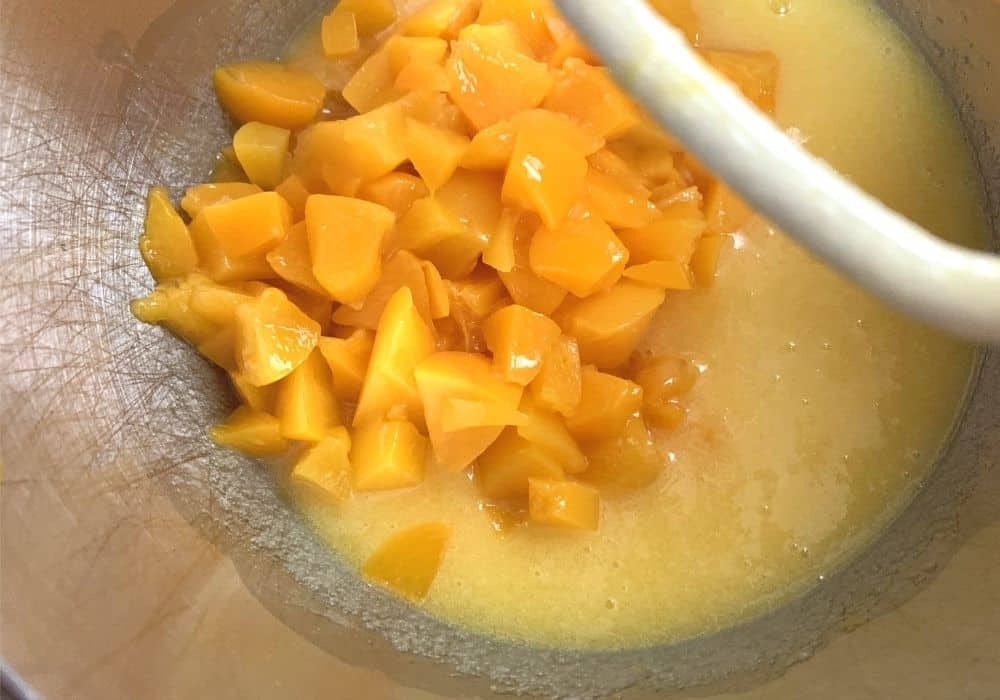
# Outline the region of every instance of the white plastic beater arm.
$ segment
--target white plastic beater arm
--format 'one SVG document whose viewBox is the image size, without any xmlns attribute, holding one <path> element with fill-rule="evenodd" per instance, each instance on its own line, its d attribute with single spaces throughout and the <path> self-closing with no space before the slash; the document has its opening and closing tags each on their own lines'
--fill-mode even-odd
<svg viewBox="0 0 1000 700">
<path fill-rule="evenodd" d="M 664 22 L 643 0 L 555 0 L 568 20 L 599 54 L 621 84 L 674 136 L 763 214 L 815 254 L 887 302 L 913 316 L 968 339 L 1000 344 L 1000 257 L 947 243 L 881 204 L 790 139 L 702 61 L 678 30 Z"/>
</svg>

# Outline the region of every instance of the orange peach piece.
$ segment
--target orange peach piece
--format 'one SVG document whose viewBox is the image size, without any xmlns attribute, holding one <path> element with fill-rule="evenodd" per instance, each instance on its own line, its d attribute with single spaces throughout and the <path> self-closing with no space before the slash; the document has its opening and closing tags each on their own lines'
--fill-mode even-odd
<svg viewBox="0 0 1000 700">
<path fill-rule="evenodd" d="M 362 115 L 385 105 L 403 96 L 403 92 L 394 86 L 396 75 L 392 69 L 388 45 L 384 45 L 367 59 L 350 78 L 340 93 L 345 101 Z"/>
<path fill-rule="evenodd" d="M 656 480 L 666 467 L 666 457 L 661 453 L 652 439 L 643 418 L 637 414 L 629 417 L 621 431 L 618 435 L 607 437 L 588 446 L 587 452 L 589 462 L 588 469 L 579 477 L 603 488 L 634 489 L 648 486 Z"/>
<path fill-rule="evenodd" d="M 280 182 L 274 189 L 289 205 L 292 210 L 292 222 L 300 222 L 304 219 L 305 203 L 311 193 L 306 187 L 304 181 L 297 175 L 291 174 Z"/>
<path fill-rule="evenodd" d="M 423 481 L 428 446 L 427 441 L 414 424 L 406 420 L 388 420 L 379 418 L 366 421 L 355 426 L 350 453 L 350 461 L 352 469 L 352 486 L 357 491 L 381 491 L 416 486 Z"/>
<path fill-rule="evenodd" d="M 312 263 L 309 247 L 306 222 L 299 222 L 291 227 L 285 239 L 266 255 L 267 262 L 278 276 L 295 286 L 319 296 L 326 296 L 327 292 L 316 279 L 312 270 Z"/>
<path fill-rule="evenodd" d="M 358 199 L 329 195 L 311 195 L 306 203 L 306 222 L 313 273 L 320 284 L 332 298 L 346 304 L 354 304 L 362 301 L 377 284 L 381 271 L 381 253 L 383 237 L 395 225 L 395 216 L 391 211 L 380 205 Z"/>
<path fill-rule="evenodd" d="M 676 260 L 687 263 L 693 253 L 697 242 L 705 232 L 707 223 L 700 207 L 700 197 L 694 187 L 677 194 L 672 201 L 663 211 L 662 216 L 652 223 L 637 229 L 623 229 L 616 233 L 630 251 L 630 260 L 634 265 L 659 260 Z"/>
<path fill-rule="evenodd" d="M 357 404 L 369 363 L 374 341 L 374 333 L 365 329 L 357 329 L 346 338 L 321 337 L 318 342 L 318 348 L 330 369 L 332 376 L 334 395 L 340 400 Z"/>
<path fill-rule="evenodd" d="M 425 284 L 427 289 L 430 317 L 435 320 L 448 317 L 450 313 L 450 296 L 449 289 L 435 265 L 428 261 L 421 261 L 421 267 L 424 274 Z"/>
<path fill-rule="evenodd" d="M 190 285 L 189 310 L 196 315 L 220 327 L 232 325 L 236 318 L 236 314 L 240 306 L 254 302 L 257 294 L 268 288 L 267 285 L 262 285 L 260 289 L 256 288 L 258 283 L 251 283 L 228 286 L 214 284 L 197 276 L 189 277 Z"/>
<path fill-rule="evenodd" d="M 698 19 L 690 0 L 650 0 L 651 5 L 658 13 L 683 32 L 691 43 L 696 45 L 700 38 Z"/>
<path fill-rule="evenodd" d="M 357 20 L 355 13 L 346 8 L 342 2 L 323 18 L 321 25 L 321 42 L 324 54 L 328 58 L 339 58 L 352 55 L 360 49 L 360 44 Z"/>
<path fill-rule="evenodd" d="M 483 0 L 480 12 L 476 22 L 485 25 L 511 22 L 525 38 L 536 56 L 544 55 L 552 50 L 554 43 L 546 21 L 547 16 L 555 11 L 549 0 Z"/>
<path fill-rule="evenodd" d="M 258 387 L 249 383 L 237 372 L 230 372 L 229 376 L 234 389 L 242 402 L 255 411 L 270 413 L 273 407 L 277 384 L 263 387 Z"/>
<path fill-rule="evenodd" d="M 552 87 L 552 79 L 547 66 L 522 53 L 499 36 L 495 26 L 471 25 L 462 30 L 446 65 L 450 81 L 449 94 L 477 131 L 490 126 L 521 111 L 537 107 L 546 97 Z"/>
<path fill-rule="evenodd" d="M 479 11 L 479 0 L 432 0 L 403 21 L 400 26 L 400 34 L 407 36 L 439 37 L 448 40 L 456 38 L 461 30 L 473 21 Z"/>
<path fill-rule="evenodd" d="M 564 335 L 553 344 L 544 358 L 539 374 L 529 386 L 534 401 L 539 406 L 565 416 L 575 410 L 581 401 L 582 394 L 581 361 L 578 343 L 575 339 Z"/>
<path fill-rule="evenodd" d="M 488 270 L 480 269 L 461 281 L 446 281 L 451 305 L 464 311 L 476 319 L 484 319 L 500 306 L 505 300 L 504 287 L 497 277 Z"/>
<path fill-rule="evenodd" d="M 248 122 L 239 128 L 233 138 L 233 147 L 241 166 L 251 182 L 265 189 L 273 189 L 281 182 L 289 155 L 288 150 L 291 132 L 287 129 L 256 122 Z"/>
<path fill-rule="evenodd" d="M 591 486 L 579 483 L 559 480 L 530 478 L 528 492 L 529 519 L 532 523 L 557 527 L 595 531 L 598 527 L 600 512 L 600 498 L 598 490 Z"/>
<path fill-rule="evenodd" d="M 713 235 L 732 233 L 740 230 L 753 215 L 752 209 L 734 192 L 724 184 L 715 180 L 709 187 L 705 196 L 705 216 L 707 220 L 706 234 Z"/>
<path fill-rule="evenodd" d="M 719 235 L 703 236 L 699 242 L 691 258 L 691 272 L 698 287 L 710 287 L 714 285 L 719 261 L 722 251 L 728 241 L 728 237 Z"/>
<path fill-rule="evenodd" d="M 220 330 L 219 324 L 191 311 L 191 300 L 194 289 L 206 280 L 200 274 L 196 273 L 185 277 L 172 279 L 159 284 L 148 296 L 133 300 L 130 305 L 131 312 L 139 320 L 148 324 L 162 325 L 190 344 L 196 345 L 209 339 Z"/>
<path fill-rule="evenodd" d="M 422 426 L 424 411 L 413 370 L 435 349 L 433 333 L 416 308 L 410 289 L 403 287 L 394 293 L 385 307 L 376 334 L 367 372 L 365 376 L 354 420 L 354 426 L 380 419 L 394 406 L 406 405 L 408 420 Z"/>
<path fill-rule="evenodd" d="M 486 425 L 448 432 L 444 429 L 443 418 L 445 403 L 450 400 L 462 400 L 480 403 L 491 407 L 490 411 L 505 411 L 510 415 L 516 414 L 523 391 L 522 387 L 503 381 L 493 370 L 489 360 L 478 354 L 455 352 L 440 352 L 431 355 L 418 364 L 415 371 L 416 382 L 423 405 L 429 434 L 436 458 L 445 467 L 455 470 L 465 469 L 493 443 L 503 430 L 502 426 Z"/>
<path fill-rule="evenodd" d="M 389 104 L 372 111 L 339 121 L 320 122 L 301 132 L 298 136 L 291 169 L 303 179 L 305 186 L 312 192 L 330 191 L 335 194 L 354 196 L 362 185 L 390 173 L 406 160 L 405 138 L 405 119 L 402 107 L 398 104 Z"/>
<path fill-rule="evenodd" d="M 495 173 L 475 172 L 459 168 L 449 181 L 437 191 L 436 197 L 447 209 L 469 228 L 473 235 L 485 245 L 497 227 L 502 209 L 500 198 L 502 183 L 501 177 Z M 442 274 L 449 276 L 442 269 Z"/>
<path fill-rule="evenodd" d="M 269 287 L 259 294 L 253 303 L 244 304 L 237 309 L 236 316 L 237 361 L 240 375 L 249 383 L 255 386 L 265 386 L 276 382 L 290 374 L 307 359 L 317 344 L 320 332 L 320 325 L 291 303 L 282 291 Z"/>
<path fill-rule="evenodd" d="M 582 300 L 575 300 L 561 308 L 556 319 L 566 333 L 576 338 L 579 343 L 582 361 L 606 369 L 616 368 L 625 363 L 638 345 L 658 310 L 665 300 L 665 291 L 626 280 L 622 280 L 609 289 Z"/>
<path fill-rule="evenodd" d="M 391 38 L 385 45 L 389 56 L 390 68 L 396 76 L 406 67 L 415 64 L 432 64 L 443 65 L 449 50 L 448 41 L 438 38 L 397 36 Z"/>
<path fill-rule="evenodd" d="M 493 355 L 493 366 L 507 381 L 526 386 L 538 375 L 544 357 L 561 333 L 559 326 L 550 318 L 525 307 L 515 304 L 503 308 L 493 313 L 484 323 L 483 330 L 487 345 Z"/>
<path fill-rule="evenodd" d="M 553 41 L 553 45 L 548 56 L 550 66 L 558 68 L 571 58 L 579 59 L 591 65 L 599 65 L 601 61 L 575 32 L 572 28 L 558 12 L 554 11 L 546 14 L 545 22 L 550 35 Z"/>
<path fill-rule="evenodd" d="M 254 121 L 290 129 L 302 127 L 312 121 L 322 108 L 326 95 L 325 86 L 313 75 L 305 71 L 276 63 L 254 62 L 250 63 L 224 65 L 216 69 L 213 74 L 214 85 L 220 102 L 225 110 L 237 121 L 243 123 Z"/>
<path fill-rule="evenodd" d="M 736 86 L 744 95 L 749 100 L 765 113 L 770 114 L 774 113 L 779 66 L 778 58 L 770 51 L 741 51 L 707 50 L 702 52 L 708 63 Z"/>
<path fill-rule="evenodd" d="M 181 201 L 181 209 L 193 220 L 207 207 L 223 203 L 260 193 L 264 191 L 257 185 L 246 182 L 228 182 L 226 183 L 213 183 L 197 185 L 187 189 Z"/>
<path fill-rule="evenodd" d="M 605 139 L 595 131 L 574 121 L 566 115 L 552 110 L 539 108 L 523 111 L 514 115 L 508 120 L 516 132 L 524 128 L 531 128 L 537 131 L 546 131 L 550 133 L 558 133 L 561 139 L 570 147 L 588 157 L 604 148 L 606 144 Z"/>
<path fill-rule="evenodd" d="M 567 474 L 576 474 L 582 472 L 587 468 L 587 458 L 566 426 L 564 417 L 545 409 L 527 398 L 522 402 L 521 411 L 527 420 L 517 426 L 517 432 L 523 438 L 540 447 L 556 460 Z"/>
<path fill-rule="evenodd" d="M 198 264 L 198 256 L 190 233 L 183 220 L 170 201 L 167 191 L 162 186 L 150 189 L 147 198 L 147 211 L 144 224 L 144 230 L 139 242 L 139 248 L 143 259 L 155 280 L 159 281 L 182 276 L 194 271 Z"/>
<path fill-rule="evenodd" d="M 650 201 L 650 191 L 641 185 L 631 187 L 620 179 L 591 167 L 586 175 L 587 208 L 614 228 L 639 228 L 652 222 L 661 214 Z"/>
<path fill-rule="evenodd" d="M 410 290 L 414 304 L 422 318 L 429 324 L 432 319 L 425 273 L 420 260 L 407 250 L 400 250 L 390 256 L 383 265 L 381 274 L 375 286 L 357 309 L 346 305 L 340 307 L 333 315 L 333 321 L 339 325 L 376 330 L 389 299 L 401 288 L 405 287 Z"/>
<path fill-rule="evenodd" d="M 591 366 L 584 366 L 581 373 L 582 390 L 580 403 L 566 418 L 566 425 L 572 435 L 579 441 L 583 443 L 615 438 L 622 434 L 629 419 L 642 409 L 643 391 L 639 385 L 626 379 L 602 372 Z"/>
<path fill-rule="evenodd" d="M 503 120 L 479 131 L 473 137 L 463 157 L 461 166 L 471 170 L 504 171 L 508 166 L 514 150 L 514 141 L 516 134 L 516 128 L 511 120 Z"/>
<path fill-rule="evenodd" d="M 535 478 L 564 479 L 565 474 L 557 459 L 544 449 L 519 435 L 516 428 L 508 428 L 484 451 L 477 461 L 475 468 L 475 478 L 480 491 L 486 497 L 492 499 L 514 499 L 525 498 L 528 494 L 528 479 Z"/>
<path fill-rule="evenodd" d="M 236 371 L 237 365 L 235 353 L 236 349 L 235 330 L 231 327 L 225 327 L 201 343 L 197 344 L 196 349 L 200 355 L 228 372 Z"/>
<path fill-rule="evenodd" d="M 401 219 L 392 237 L 391 247 L 411 251 L 433 263 L 446 278 L 459 278 L 466 276 L 474 268 L 488 241 L 475 234 L 437 198 L 432 196 L 415 202 Z"/>
<path fill-rule="evenodd" d="M 334 302 L 325 294 L 315 294 L 281 280 L 274 280 L 271 284 L 285 293 L 291 302 L 301 309 L 305 314 L 320 324 L 321 334 L 331 329 L 331 318 L 334 306 Z"/>
<path fill-rule="evenodd" d="M 426 90 L 410 92 L 394 102 L 406 117 L 411 118 L 423 123 L 462 134 L 470 135 L 469 125 L 459 109 L 451 101 L 446 93 Z"/>
<path fill-rule="evenodd" d="M 510 409 L 509 407 L 486 402 L 452 398 L 446 398 L 442 404 L 441 417 L 442 432 L 453 433 L 472 428 L 496 426 L 506 427 L 512 425 L 519 426 L 524 424 L 528 421 L 528 417 L 519 411 Z"/>
<path fill-rule="evenodd" d="M 241 406 L 222 422 L 214 426 L 209 432 L 214 442 L 221 446 L 230 448 L 254 457 L 265 457 L 279 454 L 288 449 L 288 443 L 282 435 L 278 419 L 268 414 L 254 410 L 246 406 Z"/>
<path fill-rule="evenodd" d="M 549 118 L 538 117 L 520 125 L 517 131 L 514 150 L 505 176 L 502 193 L 503 203 L 537 212 L 546 226 L 556 228 L 564 221 L 571 208 L 585 193 L 585 181 L 588 165 L 584 153 L 574 147 L 574 141 L 586 139 L 579 132 L 575 134 L 572 123 L 554 113 L 548 113 Z"/>
<path fill-rule="evenodd" d="M 514 270 L 516 262 L 514 246 L 515 236 L 520 223 L 521 213 L 518 209 L 505 208 L 502 212 L 496 229 L 490 239 L 489 243 L 482 256 L 482 262 L 500 272 L 510 272 Z"/>
<path fill-rule="evenodd" d="M 232 282 L 275 278 L 275 274 L 266 260 L 266 249 L 244 256 L 232 256 L 225 253 L 216 237 L 203 212 L 190 222 L 189 229 L 199 260 L 199 267 L 215 282 Z"/>
<path fill-rule="evenodd" d="M 425 124 L 414 119 L 408 118 L 406 124 L 405 147 L 410 161 L 429 189 L 433 193 L 452 178 L 469 146 L 469 139 L 462 135 L 449 130 Z"/>
<path fill-rule="evenodd" d="M 573 218 L 556 228 L 543 227 L 536 232 L 531 242 L 529 256 L 531 270 L 541 278 L 558 285 L 578 297 L 583 298 L 609 288 L 619 280 L 629 258 L 628 250 L 607 223 L 595 216 L 587 216 L 583 218 Z"/>
<path fill-rule="evenodd" d="M 362 37 L 370 37 L 391 26 L 397 20 L 397 10 L 395 0 L 340 0 L 336 9 L 342 9 L 356 15 L 358 32 Z"/>
<path fill-rule="evenodd" d="M 654 261 L 633 266 L 626 269 L 623 276 L 628 279 L 655 287 L 668 290 L 688 290 L 692 288 L 691 274 L 685 264 L 677 260 L 666 260 L 664 261 Z"/>
<path fill-rule="evenodd" d="M 351 439 L 346 429 L 341 426 L 330 430 L 326 435 L 304 452 L 296 462 L 289 476 L 289 486 L 301 494 L 307 496 L 315 495 L 326 501 L 341 503 L 351 496 L 351 486 L 350 482 L 351 468 L 349 458 Z"/>
<path fill-rule="evenodd" d="M 201 215 L 224 254 L 231 257 L 245 256 L 272 249 L 285 238 L 291 225 L 291 210 L 287 203 L 275 192 L 263 192 L 204 208 Z"/>
<path fill-rule="evenodd" d="M 407 213 L 414 202 L 429 195 L 429 191 L 424 183 L 420 178 L 408 173 L 396 172 L 391 172 L 361 186 L 357 193 L 357 197 L 382 205 L 392 211 L 399 220 Z"/>
<path fill-rule="evenodd" d="M 443 64 L 424 61 L 418 61 L 405 66 L 397 73 L 394 84 L 397 89 L 412 92 L 416 91 L 439 92 L 445 92 L 449 89 L 450 83 L 448 76 Z"/>
<path fill-rule="evenodd" d="M 638 110 L 632 101 L 617 87 L 606 68 L 591 66 L 579 59 L 569 58 L 557 72 L 556 70 L 553 88 L 543 106 L 547 109 L 565 114 L 579 124 L 609 140 L 617 138 L 639 123 L 640 118 Z"/>
<path fill-rule="evenodd" d="M 362 572 L 365 577 L 387 587 L 407 599 L 417 603 L 425 598 L 437 574 L 451 535 L 451 527 L 442 523 L 427 523 L 415 526 L 396 534 L 381 545 L 363 565 Z"/>
<path fill-rule="evenodd" d="M 282 435 L 288 439 L 312 442 L 318 442 L 333 428 L 341 424 L 337 402 L 334 395 L 331 373 L 321 354 L 315 349 L 304 362 L 278 384 L 274 411 L 281 424 Z"/>
<path fill-rule="evenodd" d="M 515 231 L 513 244 L 514 266 L 510 272 L 499 272 L 500 279 L 515 302 L 546 315 L 551 315 L 563 302 L 567 295 L 566 290 L 561 287 L 539 277 L 530 269 L 530 249 L 532 230 L 523 219 Z"/>
</svg>

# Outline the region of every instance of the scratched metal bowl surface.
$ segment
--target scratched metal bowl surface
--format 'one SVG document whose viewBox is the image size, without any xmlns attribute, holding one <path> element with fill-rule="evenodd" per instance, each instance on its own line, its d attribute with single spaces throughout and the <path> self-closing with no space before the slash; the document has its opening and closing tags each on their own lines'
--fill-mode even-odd
<svg viewBox="0 0 1000 700">
<path fill-rule="evenodd" d="M 830 640 L 913 597 L 966 539 L 993 526 L 1000 489 L 1000 355 L 986 351 L 967 412 L 950 448 L 909 509 L 869 551 L 807 595 L 761 620 L 706 638 L 674 646 L 624 652 L 584 653 L 540 649 L 489 639 L 449 626 L 362 584 L 317 541 L 279 498 L 260 466 L 211 447 L 203 428 L 223 414 L 230 402 L 223 379 L 168 335 L 138 326 L 127 310 L 127 301 L 150 286 L 136 249 L 146 188 L 164 182 L 176 193 L 205 173 L 228 128 L 210 91 L 209 71 L 219 61 L 275 55 L 318 6 L 315 0 L 83 2 L 7 0 L 2 9 L 0 79 L 0 449 L 2 453 L 2 654 L 7 685 L 51 697 L 389 697 L 410 698 L 491 696 L 499 691 L 586 699 L 624 690 L 627 697 L 697 687 L 702 694 L 748 688 L 778 676 Z M 999 5 L 992 0 L 925 0 L 887 4 L 951 87 L 977 153 L 993 213 L 1000 211 L 1000 93 Z M 964 669 L 967 697 L 980 697 L 968 678 L 1000 683 L 1000 617 L 983 614 L 980 647 L 988 665 Z M 870 697 L 891 697 L 874 684 Z M 914 674 L 929 660 L 912 658 Z"/>
</svg>

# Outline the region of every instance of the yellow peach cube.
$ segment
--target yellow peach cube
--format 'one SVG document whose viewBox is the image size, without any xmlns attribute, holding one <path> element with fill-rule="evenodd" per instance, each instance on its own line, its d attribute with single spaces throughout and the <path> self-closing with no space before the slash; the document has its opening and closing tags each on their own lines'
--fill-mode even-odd
<svg viewBox="0 0 1000 700">
<path fill-rule="evenodd" d="M 405 144 L 409 159 L 426 184 L 430 191 L 434 192 L 451 179 L 469 146 L 469 139 L 455 132 L 430 125 L 408 118 L 406 122 Z"/>
<path fill-rule="evenodd" d="M 534 54 L 540 56 L 552 49 L 553 41 L 546 22 L 546 17 L 554 10 L 549 0 L 483 0 L 477 23 L 487 25 L 511 22 L 527 40 Z"/>
<path fill-rule="evenodd" d="M 623 276 L 628 279 L 655 287 L 668 290 L 688 290 L 692 288 L 691 274 L 685 264 L 677 260 L 666 260 L 664 261 L 654 261 L 633 266 L 626 269 Z"/>
<path fill-rule="evenodd" d="M 461 30 L 475 19 L 479 9 L 479 0 L 431 0 L 400 24 L 400 33 L 407 36 L 439 37 L 449 40 L 456 38 Z"/>
<path fill-rule="evenodd" d="M 568 429 L 563 417 L 538 405 L 526 398 L 522 403 L 521 412 L 525 417 L 524 421 L 516 427 L 518 434 L 526 440 L 538 446 L 555 459 L 566 473 L 575 474 L 582 472 L 587 468 L 587 458 Z"/>
<path fill-rule="evenodd" d="M 696 283 L 700 287 L 710 287 L 714 285 L 719 260 L 722 252 L 728 240 L 727 236 L 717 235 L 712 235 L 701 238 L 691 258 L 691 271 Z"/>
<path fill-rule="evenodd" d="M 269 288 L 262 292 L 254 302 L 239 306 L 236 315 L 237 343 L 237 359 L 240 375 L 253 386 L 265 386 L 276 382 L 290 374 L 310 356 L 318 341 L 321 326 L 291 303 L 286 295 L 277 289 Z"/>
<path fill-rule="evenodd" d="M 686 263 L 694 251 L 695 245 L 706 230 L 707 223 L 701 209 L 701 197 L 696 188 L 690 188 L 675 195 L 662 211 L 662 215 L 651 223 L 636 229 L 621 230 L 616 233 L 630 251 L 630 260 L 634 265 L 659 260 L 678 260 Z"/>
<path fill-rule="evenodd" d="M 581 361 L 578 343 L 574 338 L 563 335 L 551 346 L 544 358 L 538 375 L 529 386 L 534 401 L 541 407 L 565 416 L 572 412 L 580 403 L 582 394 Z"/>
<path fill-rule="evenodd" d="M 565 114 L 579 124 L 609 140 L 616 139 L 640 122 L 639 111 L 632 102 L 614 83 L 607 68 L 592 66 L 579 59 L 570 58 L 556 71 L 552 90 L 544 104 L 544 108 Z"/>
<path fill-rule="evenodd" d="M 305 222 L 300 222 L 291 226 L 285 239 L 266 255 L 266 260 L 274 272 L 280 277 L 291 284 L 315 295 L 326 296 L 327 292 L 317 280 L 312 270 L 312 260 L 309 248 L 307 229 Z"/>
<path fill-rule="evenodd" d="M 450 527 L 442 523 L 425 523 L 407 529 L 391 537 L 379 547 L 363 565 L 362 572 L 367 578 L 385 586 L 411 601 L 418 602 L 425 598 L 438 572 L 451 534 Z"/>
<path fill-rule="evenodd" d="M 319 339 L 318 348 L 332 373 L 333 391 L 337 399 L 354 403 L 358 401 L 374 343 L 374 333 L 364 329 L 357 329 L 348 338 L 336 338 L 324 337 Z"/>
<path fill-rule="evenodd" d="M 237 372 L 230 372 L 229 377 L 235 391 L 244 404 L 256 411 L 267 413 L 272 412 L 277 384 L 261 387 L 254 386 L 248 382 Z"/>
<path fill-rule="evenodd" d="M 524 386 L 528 385 L 540 372 L 543 358 L 561 334 L 560 328 L 552 319 L 520 305 L 509 305 L 493 313 L 484 323 L 483 330 L 487 346 L 493 354 L 493 366 L 506 380 Z"/>
<path fill-rule="evenodd" d="M 394 0 L 341 0 L 336 8 L 356 14 L 358 31 L 361 36 L 370 37 L 387 28 L 395 22 L 397 17 L 397 10 Z"/>
<path fill-rule="evenodd" d="M 428 446 L 427 441 L 414 424 L 406 420 L 374 419 L 355 426 L 350 453 L 352 472 L 351 481 L 355 491 L 381 491 L 416 486 L 423 481 Z"/>
<path fill-rule="evenodd" d="M 322 107 L 326 94 L 326 89 L 316 77 L 306 71 L 275 63 L 257 62 L 253 63 L 231 64 L 217 68 L 213 75 L 216 92 L 223 107 L 236 121 L 243 123 L 254 121 L 290 129 L 304 126 L 314 119 Z"/>
<path fill-rule="evenodd" d="M 187 189 L 181 201 L 181 209 L 193 220 L 207 207 L 260 193 L 264 191 L 257 185 L 246 182 L 225 182 L 223 183 L 212 183 L 197 185 Z"/>
<path fill-rule="evenodd" d="M 462 167 L 473 170 L 487 170 L 504 171 L 508 166 L 514 151 L 514 142 L 516 134 L 516 128 L 511 120 L 503 120 L 477 132 L 473 137 L 463 156 L 461 163 Z"/>
<path fill-rule="evenodd" d="M 528 496 L 529 520 L 534 523 L 558 527 L 597 531 L 600 512 L 600 499 L 598 490 L 591 486 L 575 482 L 535 478 L 530 478 L 529 483 Z"/>
<path fill-rule="evenodd" d="M 262 457 L 277 455 L 288 449 L 288 443 L 282 435 L 278 418 L 242 405 L 222 422 L 213 427 L 210 431 L 211 438 L 218 444 L 251 456 Z"/>
<path fill-rule="evenodd" d="M 586 200 L 588 208 L 597 216 L 614 228 L 637 228 L 650 224 L 662 215 L 650 201 L 651 192 L 639 183 L 634 184 L 623 178 L 603 172 L 595 167 L 591 167 L 586 178 Z"/>
<path fill-rule="evenodd" d="M 475 478 L 480 491 L 489 499 L 519 499 L 527 496 L 530 478 L 564 479 L 564 471 L 555 457 L 540 446 L 527 440 L 519 435 L 516 428 L 507 428 L 478 458 L 475 469 Z"/>
<path fill-rule="evenodd" d="M 667 461 L 665 455 L 661 453 L 652 439 L 642 417 L 634 414 L 627 419 L 619 434 L 606 437 L 591 444 L 587 447 L 588 469 L 579 477 L 605 488 L 632 489 L 642 488 L 653 483 L 665 469 Z"/>
<path fill-rule="evenodd" d="M 422 261 L 406 250 L 401 250 L 392 254 L 384 264 L 378 281 L 361 305 L 356 308 L 345 305 L 340 307 L 333 315 L 333 321 L 338 325 L 376 330 L 388 300 L 401 288 L 405 287 L 410 290 L 414 304 L 422 318 L 430 325 L 432 319 L 426 278 Z"/>
<path fill-rule="evenodd" d="M 348 56 L 358 51 L 360 47 L 359 33 L 356 15 L 345 7 L 342 1 L 334 10 L 323 18 L 321 25 L 321 39 L 324 55 L 329 58 L 338 58 Z"/>
<path fill-rule="evenodd" d="M 424 273 L 424 279 L 427 290 L 430 315 L 433 320 L 449 317 L 450 313 L 450 296 L 449 289 L 436 266 L 430 261 L 421 261 L 421 267 Z"/>
<path fill-rule="evenodd" d="M 489 241 L 473 231 L 455 215 L 437 198 L 432 196 L 415 202 L 400 221 L 392 239 L 392 247 L 411 251 L 433 263 L 444 277 L 459 278 L 469 275 Z"/>
<path fill-rule="evenodd" d="M 144 225 L 144 232 L 140 238 L 139 249 L 146 264 L 155 280 L 159 281 L 182 276 L 194 271 L 198 264 L 198 258 L 190 232 L 179 214 L 174 208 L 165 189 L 158 187 L 150 190 L 147 199 L 147 212 Z"/>
<path fill-rule="evenodd" d="M 623 433 L 627 421 L 642 409 L 643 392 L 640 386 L 626 379 L 602 372 L 591 366 L 585 366 L 581 374 L 581 400 L 577 407 L 566 417 L 566 425 L 572 435 L 581 442 L 592 442 L 597 440 L 614 438 Z"/>
<path fill-rule="evenodd" d="M 583 218 L 573 218 L 556 228 L 543 227 L 534 234 L 529 251 L 529 262 L 532 271 L 541 278 L 558 285 L 581 299 L 613 286 L 619 280 L 629 259 L 628 249 L 605 222 L 596 216 L 587 216 Z"/>
<path fill-rule="evenodd" d="M 246 256 L 272 249 L 285 238 L 291 225 L 291 209 L 281 196 L 273 192 L 263 192 L 204 208 L 200 215 L 224 254 L 230 257 Z"/>
<path fill-rule="evenodd" d="M 351 468 L 349 457 L 351 446 L 351 439 L 346 429 L 340 427 L 332 429 L 323 437 L 302 454 L 295 464 L 289 476 L 289 486 L 300 494 L 318 496 L 325 501 L 342 502 L 351 496 Z"/>
<path fill-rule="evenodd" d="M 435 346 L 433 334 L 416 307 L 410 289 L 403 287 L 394 293 L 386 305 L 378 326 L 367 372 L 363 384 L 354 420 L 354 426 L 381 419 L 394 406 L 406 406 L 409 420 L 419 425 L 423 425 L 424 413 L 413 369 L 433 352 Z"/>
<path fill-rule="evenodd" d="M 392 68 L 388 46 L 383 46 L 366 60 L 348 81 L 341 92 L 345 101 L 362 115 L 388 104 L 402 96 L 402 91 L 395 87 L 395 74 Z"/>
<path fill-rule="evenodd" d="M 537 227 L 537 218 L 527 217 L 527 221 L 523 220 L 519 221 L 513 233 L 513 252 L 514 264 L 512 270 L 499 272 L 499 278 L 515 302 L 546 315 L 551 315 L 563 302 L 567 295 L 567 291 L 561 287 L 537 276 L 530 268 L 530 247 L 534 229 L 532 223 Z"/>
<path fill-rule="evenodd" d="M 275 414 L 279 419 L 283 436 L 291 440 L 315 442 L 324 437 L 332 428 L 341 425 L 339 409 L 335 395 L 330 370 L 319 351 L 314 350 L 304 362 L 278 384 L 275 405 Z"/>
<path fill-rule="evenodd" d="M 396 172 L 391 172 L 361 186 L 357 193 L 358 198 L 367 200 L 381 205 L 392 211 L 398 219 L 402 218 L 416 201 L 429 196 L 429 190 L 421 179 L 408 173 Z"/>
<path fill-rule="evenodd" d="M 446 398 L 442 404 L 441 413 L 441 430 L 446 433 L 453 433 L 472 428 L 518 425 L 523 425 L 529 418 L 518 410 L 512 410 L 507 406 L 489 402 L 452 398 Z"/>
<path fill-rule="evenodd" d="M 329 195 L 311 195 L 306 203 L 306 222 L 313 273 L 320 284 L 332 298 L 345 304 L 359 303 L 376 286 L 381 270 L 382 237 L 394 226 L 395 218 L 391 211 L 380 205 L 358 199 Z"/>
<path fill-rule="evenodd" d="M 233 138 L 233 147 L 240 164 L 252 183 L 266 189 L 274 189 L 284 178 L 284 173 L 289 156 L 288 150 L 291 132 L 287 129 L 256 122 L 249 122 L 238 129 Z"/>
</svg>

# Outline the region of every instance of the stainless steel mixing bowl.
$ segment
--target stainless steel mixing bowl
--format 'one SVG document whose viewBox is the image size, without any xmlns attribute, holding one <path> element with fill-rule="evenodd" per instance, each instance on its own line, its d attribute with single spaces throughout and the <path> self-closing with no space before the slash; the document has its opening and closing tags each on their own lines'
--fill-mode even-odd
<svg viewBox="0 0 1000 700">
<path fill-rule="evenodd" d="M 217 62 L 275 54 L 318 6 L 315 0 L 150 0 L 146 2 L 9 0 L 3 6 L 0 70 L 0 368 L 0 448 L 2 452 L 2 653 L 6 686 L 49 697 L 321 697 L 410 698 L 491 696 L 495 690 L 590 698 L 628 689 L 626 697 L 697 686 L 699 694 L 743 689 L 746 697 L 996 698 L 1000 693 L 1000 355 L 987 349 L 962 422 L 940 464 L 909 508 L 868 551 L 803 597 L 764 619 L 680 645 L 616 653 L 583 653 L 538 649 L 483 638 L 427 617 L 360 583 L 290 512 L 258 465 L 212 448 L 202 429 L 226 410 L 225 386 L 218 376 L 172 338 L 139 326 L 128 313 L 127 300 L 149 286 L 136 249 L 146 187 L 165 182 L 175 191 L 204 174 L 227 129 L 210 90 L 209 71 Z M 952 91 L 978 156 L 995 222 L 1000 211 L 1000 42 L 1000 5 L 994 0 L 894 0 L 886 6 L 919 45 Z"/>
</svg>

